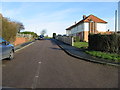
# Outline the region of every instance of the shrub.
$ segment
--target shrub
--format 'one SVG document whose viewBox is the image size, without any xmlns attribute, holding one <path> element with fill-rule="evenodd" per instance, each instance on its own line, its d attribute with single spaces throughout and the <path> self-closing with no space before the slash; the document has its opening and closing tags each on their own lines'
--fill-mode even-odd
<svg viewBox="0 0 120 90">
<path fill-rule="evenodd" d="M 89 49 L 93 50 L 102 51 L 109 52 L 120 53 L 120 35 L 116 34 L 107 35 L 95 34 L 90 34 L 89 37 Z"/>
<path fill-rule="evenodd" d="M 98 51 L 84 51 L 87 53 L 93 56 L 101 58 L 115 61 L 119 61 L 120 63 L 120 55 L 116 54 L 109 53 Z"/>
<path fill-rule="evenodd" d="M 20 34 L 30 34 L 34 37 L 33 38 L 39 37 L 38 36 L 36 33 L 28 31 L 23 31 L 25 32 L 20 32 Z"/>
<path fill-rule="evenodd" d="M 15 41 L 17 32 L 18 32 L 22 29 L 24 29 L 24 27 L 22 23 L 18 22 L 12 21 L 9 19 L 2 16 L 2 14 L 0 14 L 0 22 L 1 20 L 0 25 L 0 37 L 2 37 L 6 40 L 10 42 L 14 42 Z M 1 32 L 2 32 L 2 33 L 1 34 Z"/>
</svg>

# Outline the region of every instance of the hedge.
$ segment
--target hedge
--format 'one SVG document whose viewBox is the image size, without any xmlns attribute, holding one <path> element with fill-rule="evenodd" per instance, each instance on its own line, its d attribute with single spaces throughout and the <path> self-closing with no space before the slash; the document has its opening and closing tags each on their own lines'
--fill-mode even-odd
<svg viewBox="0 0 120 90">
<path fill-rule="evenodd" d="M 99 51 L 109 52 L 112 53 L 120 53 L 120 34 L 112 34 L 108 35 L 94 34 L 90 34 L 89 37 L 89 49 Z"/>
</svg>

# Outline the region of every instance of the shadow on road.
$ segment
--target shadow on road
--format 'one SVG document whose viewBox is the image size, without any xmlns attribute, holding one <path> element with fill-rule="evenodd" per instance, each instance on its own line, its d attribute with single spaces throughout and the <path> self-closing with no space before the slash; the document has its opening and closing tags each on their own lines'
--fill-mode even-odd
<svg viewBox="0 0 120 90">
<path fill-rule="evenodd" d="M 47 39 L 50 40 L 53 45 L 57 45 L 54 41 L 53 39 Z"/>
<path fill-rule="evenodd" d="M 61 50 L 61 48 L 57 48 L 49 47 L 51 49 L 57 50 Z"/>
</svg>

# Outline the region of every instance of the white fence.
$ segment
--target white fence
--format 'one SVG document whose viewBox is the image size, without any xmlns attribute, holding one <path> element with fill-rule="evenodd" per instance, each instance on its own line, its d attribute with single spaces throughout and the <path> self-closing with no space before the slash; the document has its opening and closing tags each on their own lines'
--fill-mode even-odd
<svg viewBox="0 0 120 90">
<path fill-rule="evenodd" d="M 56 39 L 63 42 L 72 46 L 74 46 L 74 41 L 73 37 L 69 36 L 56 36 Z"/>
</svg>

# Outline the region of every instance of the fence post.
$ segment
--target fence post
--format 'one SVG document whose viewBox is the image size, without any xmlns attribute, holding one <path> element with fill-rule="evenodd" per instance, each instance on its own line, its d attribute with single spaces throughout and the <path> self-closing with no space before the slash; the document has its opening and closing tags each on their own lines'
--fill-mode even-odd
<svg viewBox="0 0 120 90">
<path fill-rule="evenodd" d="M 72 46 L 74 46 L 74 38 L 72 36 Z"/>
</svg>

